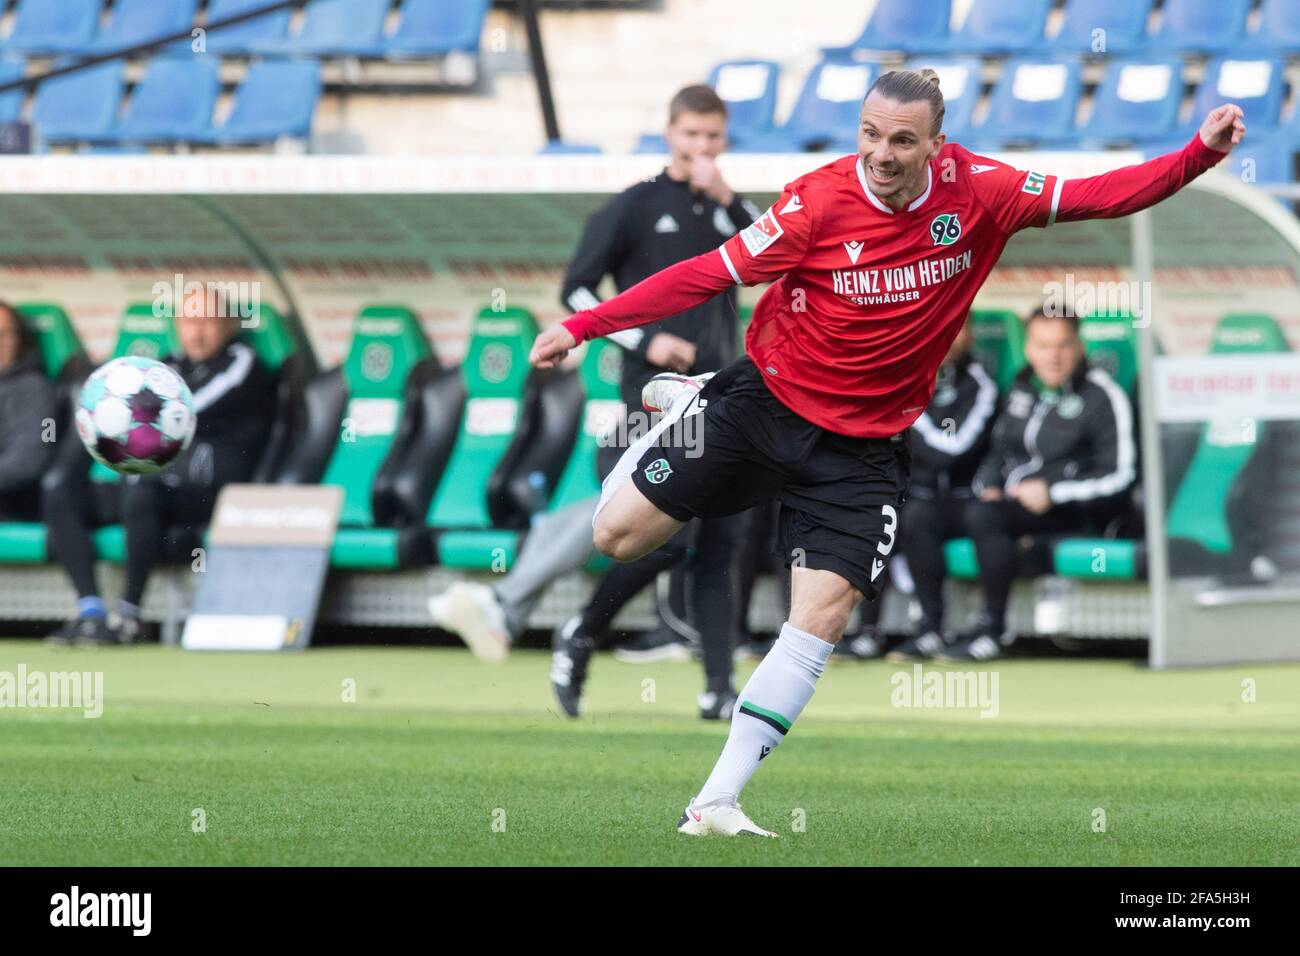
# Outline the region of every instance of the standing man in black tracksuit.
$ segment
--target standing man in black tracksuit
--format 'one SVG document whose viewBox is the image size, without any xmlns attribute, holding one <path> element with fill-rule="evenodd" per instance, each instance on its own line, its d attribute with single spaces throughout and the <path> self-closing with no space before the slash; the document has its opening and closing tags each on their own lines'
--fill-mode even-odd
<svg viewBox="0 0 1300 956">
<path fill-rule="evenodd" d="M 944 541 L 964 534 L 964 510 L 975 498 L 972 486 L 977 468 L 987 452 L 998 403 L 998 384 L 971 355 L 973 335 L 968 321 L 952 344 L 940 370 L 933 399 L 911 429 L 912 468 L 907 501 L 900 523 L 899 542 L 915 587 L 921 615 L 915 634 L 886 656 L 891 660 L 918 660 L 932 657 L 946 648 L 943 627 L 943 586 L 946 575 Z"/>
<path fill-rule="evenodd" d="M 181 352 L 164 360 L 190 387 L 197 421 L 192 445 L 164 470 L 155 474 L 128 477 L 116 484 L 91 482 L 88 455 L 84 467 L 43 483 L 42 504 L 51 550 L 67 571 L 78 593 L 78 615 L 49 637 L 52 641 L 111 645 L 132 643 L 140 633 L 140 604 L 150 572 L 160 557 L 167 528 L 178 525 L 194 528 L 207 524 L 223 484 L 250 480 L 266 442 L 275 404 L 275 383 L 247 344 L 237 340 L 240 319 L 221 304 L 211 315 L 205 293 L 195 291 L 177 307 L 175 320 Z M 92 528 L 119 521 L 126 527 L 125 590 L 111 621 L 96 581 Z"/>
<path fill-rule="evenodd" d="M 1133 412 L 1126 394 L 1103 369 L 1088 366 L 1078 332 L 1078 319 L 1071 316 L 1050 316 L 1040 312 L 1028 318 L 1025 351 L 1028 364 L 1014 380 L 993 431 L 990 450 L 978 469 L 973 486 L 978 498 L 965 507 L 966 532 L 974 539 L 984 594 L 984 609 L 974 630 L 939 656 L 946 660 L 986 660 L 998 656 L 1015 638 L 1006 628 L 1006 607 L 1016 567 L 1016 538 L 1028 535 L 1083 531 L 1099 527 L 1128 508 L 1127 496 L 1138 475 Z"/>
<path fill-rule="evenodd" d="M 610 274 L 620 292 L 671 264 L 708 252 L 758 218 L 760 211 L 728 186 L 714 162 L 726 145 L 726 105 L 709 86 L 686 86 L 671 99 L 666 137 L 671 161 L 661 173 L 622 192 L 590 217 L 566 275 L 560 299 L 572 312 L 588 309 L 600 302 L 595 289 Z M 699 702 L 703 718 L 729 719 L 734 696 L 731 684 L 732 599 L 729 590 L 729 571 L 736 542 L 738 517 L 694 522 L 657 552 L 611 570 L 592 601 L 598 617 L 607 618 L 659 572 L 685 555 L 687 536 L 692 532 L 695 552 L 690 581 L 691 605 L 702 640 L 707 687 Z M 609 336 L 624 350 L 621 395 L 629 417 L 629 442 L 640 436 L 631 424 L 643 419 L 641 390 L 653 376 L 667 370 L 692 375 L 719 369 L 736 358 L 738 346 L 735 291 L 729 290 L 698 306 L 658 322 Z M 574 715 L 597 635 L 586 633 L 577 617 L 557 631 L 551 681 L 564 709 Z M 602 474 L 610 471 L 626 444 L 602 448 Z"/>
</svg>

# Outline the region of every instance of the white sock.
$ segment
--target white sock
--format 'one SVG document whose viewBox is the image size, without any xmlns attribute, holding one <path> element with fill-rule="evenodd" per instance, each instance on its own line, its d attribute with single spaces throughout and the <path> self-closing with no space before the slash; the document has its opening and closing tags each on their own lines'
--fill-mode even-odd
<svg viewBox="0 0 1300 956">
<path fill-rule="evenodd" d="M 745 785 L 757 770 L 760 761 L 778 745 L 810 699 L 834 646 L 785 622 L 778 638 L 739 694 L 728 739 L 714 768 L 699 794 L 692 802 L 693 807 L 716 802 L 734 803 Z"/>
<path fill-rule="evenodd" d="M 683 415 L 691 400 L 699 394 L 697 390 L 684 388 L 669 410 L 663 414 L 659 422 L 625 450 L 615 466 L 603 481 L 600 498 L 592 518 L 593 528 L 600 512 L 624 484 L 631 479 L 632 474 L 644 453 L 658 439 L 659 435 Z"/>
</svg>

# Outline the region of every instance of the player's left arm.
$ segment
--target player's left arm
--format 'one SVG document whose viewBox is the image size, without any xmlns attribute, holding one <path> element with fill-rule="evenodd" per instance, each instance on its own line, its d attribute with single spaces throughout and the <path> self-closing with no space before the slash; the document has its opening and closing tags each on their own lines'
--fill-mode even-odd
<svg viewBox="0 0 1300 956">
<path fill-rule="evenodd" d="M 1196 134 L 1182 150 L 1155 158 L 1145 163 L 1082 179 L 1058 180 L 1051 214 L 1057 222 L 1122 217 L 1152 206 L 1170 197 L 1194 179 L 1224 159 L 1245 134 L 1244 114 L 1239 106 L 1227 104 L 1211 111 Z"/>
</svg>

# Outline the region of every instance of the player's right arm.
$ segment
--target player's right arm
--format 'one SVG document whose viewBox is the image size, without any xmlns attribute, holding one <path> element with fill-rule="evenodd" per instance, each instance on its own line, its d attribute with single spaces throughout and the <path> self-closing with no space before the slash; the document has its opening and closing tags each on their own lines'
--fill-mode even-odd
<svg viewBox="0 0 1300 956">
<path fill-rule="evenodd" d="M 811 211 L 789 186 L 776 203 L 754 223 L 726 241 L 719 248 L 670 266 L 611 298 L 579 312 L 560 325 L 547 330 L 536 338 L 529 359 L 534 366 L 545 368 L 556 366 L 580 342 L 658 321 L 702 303 L 735 284 L 751 285 L 773 279 L 790 270 L 801 261 L 811 238 L 814 219 Z"/>
</svg>

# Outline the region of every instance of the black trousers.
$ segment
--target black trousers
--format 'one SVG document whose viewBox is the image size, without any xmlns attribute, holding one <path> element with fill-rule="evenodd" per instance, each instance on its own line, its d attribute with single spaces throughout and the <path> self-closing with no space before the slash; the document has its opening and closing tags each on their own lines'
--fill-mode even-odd
<svg viewBox="0 0 1300 956">
<path fill-rule="evenodd" d="M 914 581 L 916 595 L 922 614 L 916 633 L 931 631 L 942 633 L 944 613 L 943 587 L 946 576 L 944 545 L 947 540 L 964 535 L 964 509 L 971 499 L 944 495 L 935 498 L 921 497 L 914 491 L 906 504 L 900 521 L 899 544 Z"/>
<path fill-rule="evenodd" d="M 121 483 L 99 483 L 80 473 L 44 490 L 42 497 L 42 515 L 48 530 L 49 549 L 68 573 L 80 599 L 100 594 L 95 573 L 96 555 L 91 531 L 99 526 L 120 522 L 125 526 L 126 548 L 126 580 L 123 599 L 139 606 L 149 575 L 163 553 L 168 533 L 190 537 L 211 518 L 218 487 L 175 481 L 176 475 L 164 473 L 124 479 Z"/>
</svg>

